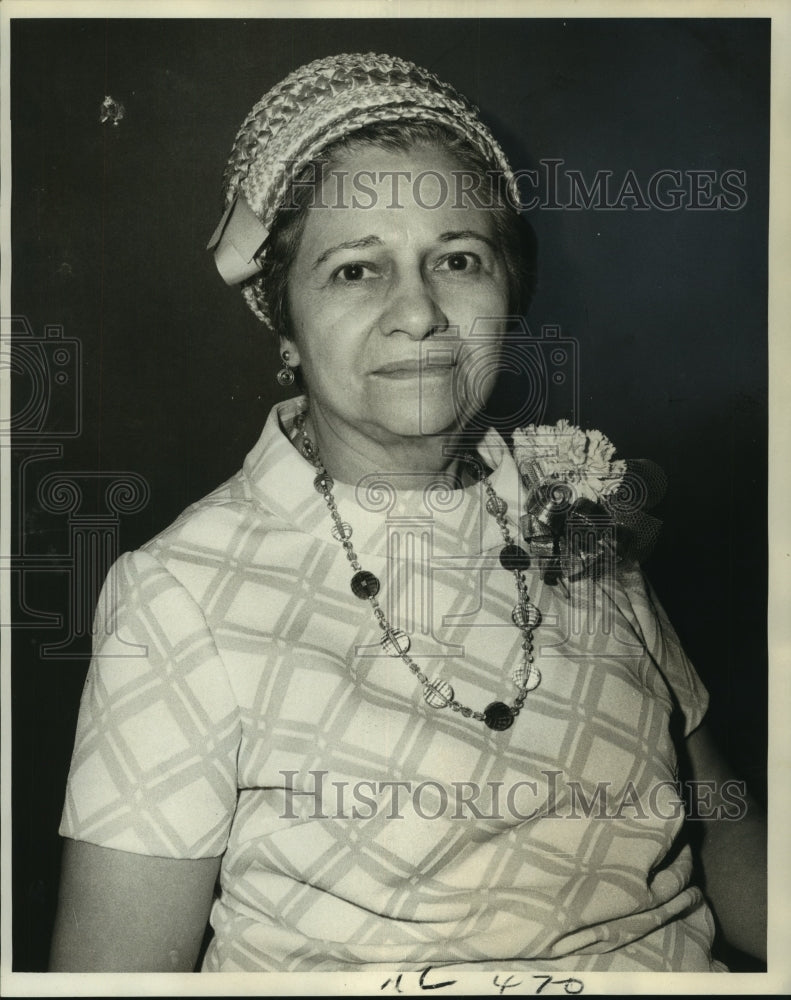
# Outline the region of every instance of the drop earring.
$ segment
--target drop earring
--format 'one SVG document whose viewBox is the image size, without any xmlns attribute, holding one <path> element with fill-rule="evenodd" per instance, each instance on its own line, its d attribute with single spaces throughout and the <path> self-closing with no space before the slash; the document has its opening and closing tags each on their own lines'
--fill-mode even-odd
<svg viewBox="0 0 791 1000">
<path fill-rule="evenodd" d="M 290 353 L 284 350 L 281 355 L 283 366 L 276 374 L 277 382 L 282 386 L 286 387 L 292 385 L 295 380 L 294 372 L 289 363 Z"/>
</svg>

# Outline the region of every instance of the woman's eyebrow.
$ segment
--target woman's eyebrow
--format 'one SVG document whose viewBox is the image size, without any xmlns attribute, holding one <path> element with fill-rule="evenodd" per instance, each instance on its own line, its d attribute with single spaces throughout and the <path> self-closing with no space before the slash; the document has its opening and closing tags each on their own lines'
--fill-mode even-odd
<svg viewBox="0 0 791 1000">
<path fill-rule="evenodd" d="M 441 242 L 449 242 L 457 240 L 472 239 L 478 240 L 488 245 L 492 250 L 496 250 L 496 245 L 494 240 L 480 231 L 467 229 L 467 230 L 444 231 L 437 239 Z"/>
<path fill-rule="evenodd" d="M 382 245 L 383 241 L 380 237 L 374 235 L 370 235 L 359 239 L 342 242 L 323 251 L 317 258 L 312 266 L 313 271 L 317 268 L 336 252 L 349 249 L 360 249 L 376 245 Z"/>
</svg>

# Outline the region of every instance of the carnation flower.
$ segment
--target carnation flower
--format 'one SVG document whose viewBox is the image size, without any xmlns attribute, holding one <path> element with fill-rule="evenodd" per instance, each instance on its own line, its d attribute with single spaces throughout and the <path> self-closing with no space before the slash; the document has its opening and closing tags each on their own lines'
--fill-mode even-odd
<svg viewBox="0 0 791 1000">
<path fill-rule="evenodd" d="M 549 481 L 563 481 L 573 488 L 574 498 L 597 502 L 617 489 L 626 471 L 626 461 L 612 459 L 616 448 L 599 430 L 585 431 L 562 418 L 554 425 L 531 425 L 515 430 L 513 436 L 514 459 L 526 484 L 533 488 Z"/>
</svg>

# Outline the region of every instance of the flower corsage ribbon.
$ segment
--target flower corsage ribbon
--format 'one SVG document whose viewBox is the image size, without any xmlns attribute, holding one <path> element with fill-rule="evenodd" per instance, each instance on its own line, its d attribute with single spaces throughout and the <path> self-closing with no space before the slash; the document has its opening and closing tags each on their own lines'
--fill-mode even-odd
<svg viewBox="0 0 791 1000">
<path fill-rule="evenodd" d="M 530 425 L 513 432 L 513 455 L 526 491 L 525 511 L 520 520 L 522 533 L 533 555 L 537 556 L 546 583 L 552 584 L 603 573 L 606 567 L 625 560 L 641 562 L 649 554 L 659 535 L 661 521 L 645 511 L 661 500 L 666 488 L 666 477 L 660 467 L 651 461 L 615 459 L 615 446 L 598 430 L 586 431 L 561 419 L 554 425 Z"/>
</svg>

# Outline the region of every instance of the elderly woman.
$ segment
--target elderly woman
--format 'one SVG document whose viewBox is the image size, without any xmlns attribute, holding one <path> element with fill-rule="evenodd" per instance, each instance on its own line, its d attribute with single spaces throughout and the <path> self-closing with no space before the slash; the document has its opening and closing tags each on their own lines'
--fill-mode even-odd
<svg viewBox="0 0 791 1000">
<path fill-rule="evenodd" d="M 52 966 L 62 970 L 190 970 L 197 960 L 209 913 L 213 934 L 201 966 L 206 971 L 485 968 L 552 970 L 711 970 L 714 922 L 681 834 L 684 816 L 677 761 L 688 758 L 693 778 L 725 778 L 700 729 L 707 695 L 638 567 L 599 537 L 593 548 L 572 544 L 570 507 L 589 531 L 624 472 L 605 438 L 560 425 L 516 433 L 514 454 L 483 415 L 497 368 L 518 349 L 533 274 L 532 243 L 519 217 L 515 175 L 498 145 L 466 100 L 429 73 L 397 58 L 368 54 L 326 58 L 296 71 L 255 105 L 239 132 L 226 170 L 226 210 L 211 243 L 221 273 L 281 340 L 281 385 L 298 379 L 304 394 L 275 407 L 241 471 L 137 552 L 123 555 L 109 576 L 97 615 L 97 644 L 83 698 L 61 832 L 67 838 Z M 718 785 L 708 790 L 703 858 L 707 892 L 734 943 L 757 952 L 762 943 L 761 917 L 738 882 L 760 868 L 751 817 L 736 824 L 716 819 L 743 813 L 744 802 Z M 562 474 L 567 452 L 577 476 Z"/>
</svg>

